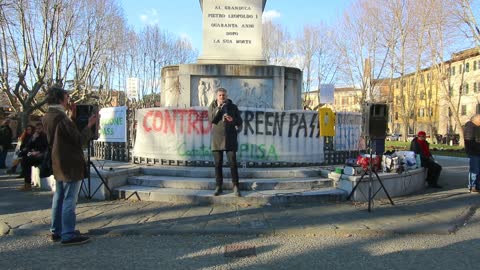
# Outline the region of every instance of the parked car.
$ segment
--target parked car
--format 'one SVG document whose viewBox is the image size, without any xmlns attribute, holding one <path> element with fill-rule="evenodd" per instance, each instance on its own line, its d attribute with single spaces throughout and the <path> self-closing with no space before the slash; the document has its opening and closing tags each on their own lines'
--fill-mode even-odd
<svg viewBox="0 0 480 270">
<path fill-rule="evenodd" d="M 403 134 L 393 133 L 389 135 L 386 138 L 387 141 L 399 141 L 402 135 Z"/>
</svg>

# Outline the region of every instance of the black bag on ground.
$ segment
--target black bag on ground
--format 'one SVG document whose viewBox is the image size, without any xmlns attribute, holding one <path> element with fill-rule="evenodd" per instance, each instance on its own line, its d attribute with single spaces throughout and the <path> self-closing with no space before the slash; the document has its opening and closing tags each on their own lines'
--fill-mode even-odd
<svg viewBox="0 0 480 270">
<path fill-rule="evenodd" d="M 49 148 L 47 148 L 47 150 L 44 155 L 43 158 L 42 162 L 40 166 L 40 177 L 48 177 L 52 175 L 53 173 L 53 169 L 51 155 L 51 149 Z"/>
</svg>

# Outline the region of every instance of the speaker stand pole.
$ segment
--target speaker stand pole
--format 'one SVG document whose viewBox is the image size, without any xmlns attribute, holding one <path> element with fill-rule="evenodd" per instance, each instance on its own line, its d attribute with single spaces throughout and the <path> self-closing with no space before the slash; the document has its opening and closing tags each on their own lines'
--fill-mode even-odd
<svg viewBox="0 0 480 270">
<path fill-rule="evenodd" d="M 109 199 L 113 199 L 113 194 L 112 190 L 111 190 L 103 177 L 95 165 L 91 160 L 90 155 L 91 157 L 91 148 L 93 144 L 93 140 L 90 140 L 88 144 L 87 155 L 88 155 L 87 160 L 87 184 L 86 191 L 82 189 L 85 195 L 85 198 L 90 199 L 94 198 L 93 197 L 100 188 L 103 184 L 107 190 L 109 194 Z M 97 175 L 101 181 L 101 183 L 92 194 L 91 189 L 91 176 L 90 167 L 93 167 Z M 84 185 L 84 180 L 82 180 L 82 188 Z"/>
<path fill-rule="evenodd" d="M 394 203 L 389 194 L 382 181 L 376 172 L 373 168 L 372 150 L 371 143 L 371 139 L 365 139 L 368 140 L 369 159 L 370 157 L 368 168 L 364 169 L 360 178 L 350 193 L 347 198 L 347 200 L 350 200 L 354 194 L 357 188 L 362 181 L 365 181 L 365 177 L 368 173 L 369 186 L 368 187 L 368 212 L 371 212 L 373 202 L 374 198 L 378 193 L 379 191 L 383 190 L 388 198 L 392 206 Z M 373 175 L 374 173 L 378 182 L 381 186 L 378 190 L 373 193 Z"/>
</svg>

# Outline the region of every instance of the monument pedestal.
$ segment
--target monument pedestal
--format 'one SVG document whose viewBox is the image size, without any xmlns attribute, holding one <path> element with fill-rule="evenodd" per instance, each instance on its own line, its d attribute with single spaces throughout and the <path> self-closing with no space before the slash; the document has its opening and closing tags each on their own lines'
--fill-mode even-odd
<svg viewBox="0 0 480 270">
<path fill-rule="evenodd" d="M 300 69 L 280 66 L 254 65 L 226 64 L 184 64 L 162 68 L 162 81 L 161 106 L 187 108 L 194 106 L 207 106 L 215 99 L 215 91 L 221 87 L 227 89 L 229 98 L 240 107 L 248 107 L 267 108 L 283 110 L 292 110 L 301 109 L 301 93 L 302 73 Z"/>
</svg>

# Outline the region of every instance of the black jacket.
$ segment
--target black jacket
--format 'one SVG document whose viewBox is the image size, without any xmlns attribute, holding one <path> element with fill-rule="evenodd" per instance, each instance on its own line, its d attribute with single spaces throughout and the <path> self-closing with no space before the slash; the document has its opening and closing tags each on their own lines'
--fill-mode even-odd
<svg viewBox="0 0 480 270">
<path fill-rule="evenodd" d="M 229 99 L 228 99 L 222 109 L 217 105 L 217 101 L 215 100 L 211 103 L 208 109 L 208 117 L 210 123 L 212 123 L 211 138 L 211 151 L 221 151 L 226 150 L 233 151 L 237 151 L 238 149 L 237 133 L 238 133 L 242 125 L 243 121 L 237 106 Z M 233 118 L 233 122 L 224 122 L 223 117 L 226 113 Z"/>
<path fill-rule="evenodd" d="M 414 153 L 421 156 L 420 157 L 422 166 L 425 164 L 427 160 L 431 159 L 431 157 L 427 157 L 422 150 L 419 143 L 418 142 L 418 137 L 415 137 L 412 141 L 410 147 L 410 151 L 416 152 Z M 429 146 L 429 142 L 427 141 L 425 141 L 427 146 L 430 152 Z"/>
<path fill-rule="evenodd" d="M 469 121 L 465 124 L 464 129 L 464 134 L 465 150 L 468 155 L 480 156 L 480 128 L 470 121 Z"/>
</svg>

